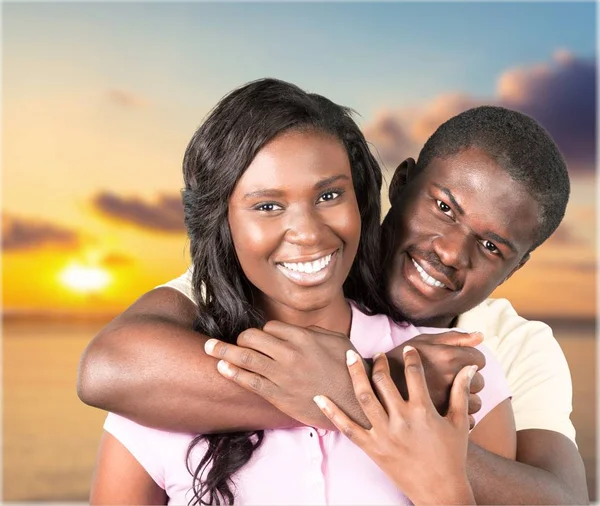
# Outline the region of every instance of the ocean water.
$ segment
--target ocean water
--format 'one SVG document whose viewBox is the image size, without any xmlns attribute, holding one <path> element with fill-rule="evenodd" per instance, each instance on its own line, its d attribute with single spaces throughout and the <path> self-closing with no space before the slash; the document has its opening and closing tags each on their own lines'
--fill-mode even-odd
<svg viewBox="0 0 600 506">
<path fill-rule="evenodd" d="M 89 340 L 104 326 L 104 322 L 76 322 L 72 323 L 5 321 L 3 327 L 3 501 L 45 502 L 87 501 L 94 462 L 105 413 L 81 404 L 76 394 L 76 380 L 79 357 Z M 577 431 L 577 442 L 586 466 L 591 501 L 596 500 L 596 405 L 598 398 L 596 375 L 596 341 L 592 325 L 572 327 L 554 325 L 555 334 L 569 362 L 574 385 L 574 412 L 572 418 Z"/>
</svg>

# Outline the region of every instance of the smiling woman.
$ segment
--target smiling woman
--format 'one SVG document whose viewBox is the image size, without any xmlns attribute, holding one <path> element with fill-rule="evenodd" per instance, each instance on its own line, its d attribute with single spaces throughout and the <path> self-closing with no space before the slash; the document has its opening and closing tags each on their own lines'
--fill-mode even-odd
<svg viewBox="0 0 600 506">
<path fill-rule="evenodd" d="M 106 287 L 110 282 L 111 278 L 110 274 L 104 269 L 97 267 L 81 265 L 77 263 L 71 263 L 60 273 L 59 278 L 62 283 L 67 287 L 77 292 L 90 293 L 99 291 Z"/>
</svg>

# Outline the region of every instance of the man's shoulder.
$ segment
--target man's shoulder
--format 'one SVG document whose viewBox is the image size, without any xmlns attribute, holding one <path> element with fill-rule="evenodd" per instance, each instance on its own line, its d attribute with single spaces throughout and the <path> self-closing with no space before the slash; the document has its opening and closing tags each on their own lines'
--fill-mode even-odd
<svg viewBox="0 0 600 506">
<path fill-rule="evenodd" d="M 519 315 L 507 299 L 494 299 L 490 298 L 458 318 L 457 327 L 470 331 L 481 331 L 484 335 L 484 343 L 493 351 L 500 361 L 506 364 L 516 363 L 532 365 L 529 361 L 543 361 L 549 364 L 563 363 L 564 355 L 549 326 L 543 322 L 535 320 L 529 320 Z"/>
<path fill-rule="evenodd" d="M 460 315 L 457 321 L 457 327 L 470 331 L 479 331 L 483 332 L 486 339 L 494 337 L 502 339 L 513 337 L 521 339 L 542 334 L 552 335 L 552 331 L 550 327 L 543 322 L 535 320 L 529 320 L 519 315 L 512 305 L 507 299 L 501 298 L 488 298 L 476 307 Z"/>
<path fill-rule="evenodd" d="M 196 305 L 196 300 L 195 296 L 193 292 L 192 279 L 193 269 L 191 266 L 184 274 L 165 283 L 154 288 L 168 288 L 176 290 L 191 300 Z"/>
</svg>

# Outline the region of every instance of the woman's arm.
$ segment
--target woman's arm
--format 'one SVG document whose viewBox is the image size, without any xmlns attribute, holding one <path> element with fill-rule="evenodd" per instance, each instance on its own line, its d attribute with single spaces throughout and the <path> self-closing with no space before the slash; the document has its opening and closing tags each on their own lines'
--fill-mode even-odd
<svg viewBox="0 0 600 506">
<path fill-rule="evenodd" d="M 514 461 L 516 457 L 516 446 L 517 442 L 514 418 L 510 399 L 506 399 L 500 403 L 494 408 L 475 426 L 470 435 L 470 442 L 489 452 Z"/>
<path fill-rule="evenodd" d="M 95 470 L 92 480 L 90 496 L 90 504 L 96 505 L 167 505 L 167 496 L 164 490 L 158 486 L 137 460 L 133 456 L 115 437 L 104 431 L 101 440 Z"/>
<path fill-rule="evenodd" d="M 293 427 L 301 424 L 274 408 L 270 403 L 222 377 L 216 370 L 217 360 L 203 352 L 207 337 L 191 330 L 197 307 L 186 297 L 177 291 L 169 288 L 157 288 L 144 295 L 97 334 L 88 345 L 81 358 L 77 389 L 80 399 L 87 404 L 125 416 L 144 425 L 174 431 L 196 433 Z"/>
</svg>

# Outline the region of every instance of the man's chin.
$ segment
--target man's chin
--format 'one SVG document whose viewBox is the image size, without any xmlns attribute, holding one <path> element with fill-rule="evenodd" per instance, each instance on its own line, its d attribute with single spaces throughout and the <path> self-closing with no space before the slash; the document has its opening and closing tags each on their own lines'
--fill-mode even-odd
<svg viewBox="0 0 600 506">
<path fill-rule="evenodd" d="M 411 324 L 418 327 L 426 327 L 449 328 L 455 316 L 449 315 L 432 314 L 425 311 L 420 311 L 399 305 L 406 321 Z"/>
</svg>

